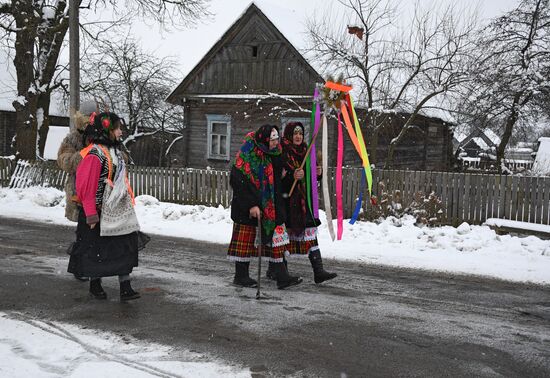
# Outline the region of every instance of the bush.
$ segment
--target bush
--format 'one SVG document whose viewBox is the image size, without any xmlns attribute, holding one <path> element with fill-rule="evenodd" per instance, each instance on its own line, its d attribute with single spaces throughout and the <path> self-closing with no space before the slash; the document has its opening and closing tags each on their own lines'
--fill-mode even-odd
<svg viewBox="0 0 550 378">
<path fill-rule="evenodd" d="M 372 196 L 371 201 L 366 210 L 361 215 L 361 219 L 376 222 L 389 217 L 394 217 L 399 220 L 405 215 L 413 215 L 416 219 L 416 225 L 438 226 L 443 224 L 445 220 L 445 211 L 441 200 L 432 192 L 427 196 L 422 192 L 416 192 L 411 202 L 405 205 L 401 190 L 388 191 L 384 182 L 379 183 L 380 192 L 380 196 Z"/>
</svg>

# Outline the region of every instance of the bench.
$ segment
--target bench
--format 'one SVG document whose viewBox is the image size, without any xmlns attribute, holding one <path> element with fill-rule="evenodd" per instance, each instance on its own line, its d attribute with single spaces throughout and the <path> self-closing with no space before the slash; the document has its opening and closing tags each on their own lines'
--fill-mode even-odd
<svg viewBox="0 0 550 378">
<path fill-rule="evenodd" d="M 537 224 L 528 222 L 507 220 L 506 219 L 490 218 L 483 223 L 492 229 L 499 235 L 513 233 L 536 236 L 542 239 L 550 239 L 550 225 Z"/>
</svg>

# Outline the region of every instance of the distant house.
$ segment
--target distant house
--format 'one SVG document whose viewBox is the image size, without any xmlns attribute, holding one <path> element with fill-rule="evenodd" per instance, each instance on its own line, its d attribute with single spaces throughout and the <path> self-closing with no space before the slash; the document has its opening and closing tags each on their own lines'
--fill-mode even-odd
<svg viewBox="0 0 550 378">
<path fill-rule="evenodd" d="M 501 142 L 501 138 L 496 133 L 489 129 L 477 129 L 472 132 L 460 142 L 455 152 L 455 155 L 463 168 L 472 170 L 495 170 L 496 156 L 496 149 Z M 513 171 L 521 171 L 532 168 L 533 160 L 533 148 L 527 143 L 518 143 L 517 146 L 506 148 L 504 162 L 507 167 Z"/>
<path fill-rule="evenodd" d="M 453 145 L 452 126 L 451 122 L 438 117 L 420 113 L 413 119 L 402 141 L 396 145 L 393 160 L 392 169 L 446 171 L 451 169 Z M 397 112 L 389 119 L 387 123 L 378 133 L 376 142 L 371 130 L 367 128 L 363 132 L 367 137 L 367 142 L 370 156 L 377 158 L 371 159 L 377 168 L 383 168 L 386 162 L 390 143 L 402 130 L 406 120 L 410 117 L 410 113 Z M 366 118 L 365 110 L 358 110 L 358 118 Z"/>
<path fill-rule="evenodd" d="M 0 109 L 0 156 L 9 156 L 15 153 L 11 147 L 13 139 L 16 134 L 16 112 L 12 109 Z M 51 139 L 58 139 L 59 133 L 65 132 L 61 129 L 55 128 L 55 126 L 66 127 L 68 132 L 69 121 L 69 117 L 57 115 L 50 115 L 50 124 L 52 127 L 51 134 L 54 135 Z M 55 150 L 55 146 L 51 142 L 48 146 L 47 138 L 46 141 L 45 153 L 48 153 L 48 156 L 51 157 L 51 151 Z"/>
<path fill-rule="evenodd" d="M 252 3 L 243 14 L 225 33 L 168 97 L 167 102 L 183 106 L 185 117 L 185 132 L 178 149 L 183 153 L 179 161 L 182 166 L 202 168 L 207 167 L 225 169 L 240 147 L 246 133 L 266 123 L 276 124 L 282 128 L 288 121 L 301 121 L 309 132 L 311 104 L 316 83 L 323 82 L 322 78 L 258 7 Z M 331 132 L 335 132 L 335 128 L 331 127 Z"/>
</svg>

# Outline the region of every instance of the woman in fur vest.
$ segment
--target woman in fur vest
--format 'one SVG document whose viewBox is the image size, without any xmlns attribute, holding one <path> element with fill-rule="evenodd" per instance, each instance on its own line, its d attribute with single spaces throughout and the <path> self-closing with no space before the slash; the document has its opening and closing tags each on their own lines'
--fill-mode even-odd
<svg viewBox="0 0 550 378">
<path fill-rule="evenodd" d="M 57 160 L 57 165 L 69 175 L 65 184 L 66 201 L 65 214 L 66 218 L 74 222 L 78 222 L 78 216 L 79 210 L 77 206 L 76 197 L 75 180 L 77 167 L 82 159 L 80 152 L 84 147 L 83 134 L 86 127 L 89 123 L 90 115 L 98 111 L 96 101 L 91 100 L 82 102 L 79 110 L 74 117 L 74 122 L 75 126 L 63 140 L 58 151 Z"/>
<path fill-rule="evenodd" d="M 235 262 L 235 275 L 233 283 L 238 286 L 249 287 L 257 287 L 257 281 L 249 277 L 249 266 L 251 259 L 258 255 L 255 243 L 258 223 L 258 217 L 261 221 L 261 239 L 263 256 L 268 258 L 273 268 L 277 273 L 277 287 L 281 289 L 301 283 L 302 279 L 298 277 L 290 276 L 284 262 L 284 255 L 289 243 L 284 223 L 285 219 L 284 203 L 281 194 L 281 183 L 282 163 L 280 158 L 281 150 L 279 143 L 279 132 L 277 127 L 272 125 L 264 125 L 255 132 L 247 134 L 234 163 L 231 170 L 230 181 L 233 191 L 233 195 L 231 207 L 231 217 L 234 222 L 232 237 L 228 250 L 228 260 Z"/>
<path fill-rule="evenodd" d="M 133 194 L 126 175 L 126 167 L 120 147 L 120 138 L 122 134 L 120 118 L 116 114 L 107 112 L 95 115 L 93 122 L 86 128 L 85 135 L 90 144 L 81 151 L 82 160 L 77 169 L 76 176 L 76 192 L 81 205 L 78 220 L 78 233 L 81 237 L 73 249 L 72 254 L 76 261 L 73 266 L 69 265 L 69 272 L 79 275 L 90 277 L 90 294 L 97 299 L 105 299 L 107 296 L 101 285 L 101 277 L 118 276 L 120 285 L 120 299 L 124 301 L 139 298 L 140 294 L 132 289 L 130 282 L 130 274 L 134 267 L 138 266 L 138 251 L 140 240 L 146 241 L 140 237 L 139 228 L 133 207 Z M 108 208 L 117 210 L 106 217 Z M 117 219 L 117 214 L 124 214 L 125 219 Z"/>
<path fill-rule="evenodd" d="M 80 106 L 80 110 L 74 115 L 74 122 L 75 126 L 63 140 L 58 151 L 57 162 L 58 166 L 68 174 L 64 188 L 66 197 L 65 216 L 69 221 L 78 222 L 78 215 L 79 211 L 76 200 L 76 190 L 75 186 L 77 166 L 82 159 L 80 152 L 84 146 L 84 129 L 88 126 L 90 117 L 93 113 L 97 111 L 97 106 L 96 102 L 92 100 L 88 100 L 83 102 Z M 88 281 L 88 278 L 75 275 L 75 278 L 81 281 Z M 75 261 L 71 257 L 70 263 Z M 77 233 L 76 240 L 80 238 Z"/>
<path fill-rule="evenodd" d="M 306 155 L 307 145 L 304 141 L 304 128 L 301 122 L 290 122 L 285 126 L 282 144 L 282 157 L 285 174 L 283 180 L 283 193 L 285 193 L 285 202 L 287 214 L 287 225 L 290 241 L 290 256 L 308 256 L 314 272 L 314 283 L 320 283 L 334 278 L 338 275 L 324 270 L 317 238 L 317 226 L 321 223 L 319 219 L 314 218 L 307 204 L 307 196 L 304 178 L 304 171 L 300 166 Z M 288 196 L 295 179 L 297 182 L 291 196 Z M 317 167 L 317 176 L 321 179 L 322 172 L 321 167 Z"/>
</svg>

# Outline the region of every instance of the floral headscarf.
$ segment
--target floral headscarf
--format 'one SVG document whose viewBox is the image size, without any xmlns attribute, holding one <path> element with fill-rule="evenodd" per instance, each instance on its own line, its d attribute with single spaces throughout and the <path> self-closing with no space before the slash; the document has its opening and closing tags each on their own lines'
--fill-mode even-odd
<svg viewBox="0 0 550 378">
<path fill-rule="evenodd" d="M 236 156 L 235 167 L 261 192 L 261 196 L 262 225 L 266 235 L 271 236 L 276 226 L 275 194 L 274 183 L 274 173 L 271 157 L 281 155 L 281 148 L 279 144 L 274 150 L 269 150 L 269 141 L 272 130 L 278 128 L 273 125 L 264 125 L 255 132 L 248 133 L 245 137 L 244 142 Z"/>
<path fill-rule="evenodd" d="M 88 126 L 84 129 L 84 145 L 91 143 L 103 144 L 108 146 L 115 145 L 119 145 L 118 141 L 111 141 L 109 137 L 110 131 L 122 126 L 122 119 L 117 114 L 110 112 L 105 112 L 97 114 L 95 112 L 90 115 Z"/>
</svg>

